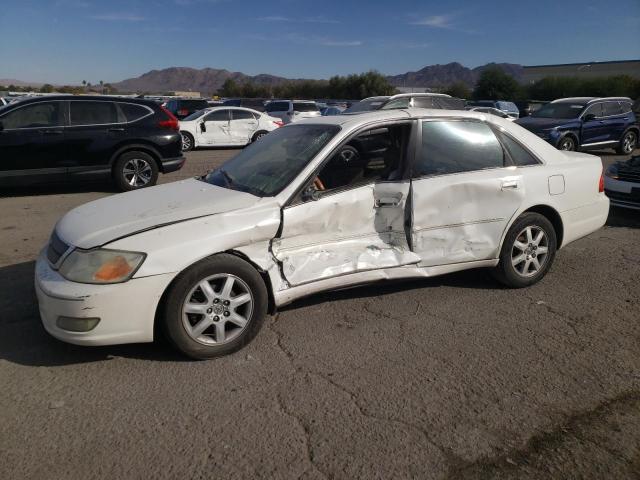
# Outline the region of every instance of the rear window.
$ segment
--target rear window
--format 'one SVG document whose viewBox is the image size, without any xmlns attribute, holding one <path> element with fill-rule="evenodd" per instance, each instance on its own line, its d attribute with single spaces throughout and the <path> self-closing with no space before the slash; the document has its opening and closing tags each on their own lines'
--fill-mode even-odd
<svg viewBox="0 0 640 480">
<path fill-rule="evenodd" d="M 285 111 L 285 112 L 289 110 L 289 102 L 270 102 L 265 108 L 267 112 L 276 112 Z"/>
<path fill-rule="evenodd" d="M 293 110 L 297 112 L 308 112 L 319 111 L 319 110 L 316 104 L 311 102 L 301 103 L 294 102 L 293 105 Z"/>
<path fill-rule="evenodd" d="M 70 101 L 70 125 L 94 125 L 118 123 L 117 113 L 114 102 L 90 101 Z"/>
<path fill-rule="evenodd" d="M 368 111 L 372 111 L 379 110 L 389 98 L 381 98 L 379 99 L 367 100 L 363 100 L 353 104 L 353 105 L 344 111 L 343 113 L 356 113 Z"/>
<path fill-rule="evenodd" d="M 127 122 L 133 122 L 142 118 L 146 116 L 150 113 L 147 107 L 139 105 L 127 103 L 118 103 L 120 109 L 124 115 Z"/>
</svg>

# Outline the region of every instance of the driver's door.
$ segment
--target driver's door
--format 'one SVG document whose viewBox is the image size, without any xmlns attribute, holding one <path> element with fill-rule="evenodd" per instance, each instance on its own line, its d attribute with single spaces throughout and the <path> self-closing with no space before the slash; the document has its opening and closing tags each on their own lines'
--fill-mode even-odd
<svg viewBox="0 0 640 480">
<path fill-rule="evenodd" d="M 307 183 L 292 204 L 283 210 L 283 226 L 281 234 L 272 244 L 272 251 L 281 265 L 284 276 L 291 286 L 299 285 L 337 276 L 370 270 L 395 267 L 417 263 L 421 258 L 410 250 L 407 239 L 407 228 L 409 221 L 407 200 L 410 194 L 410 180 L 403 175 L 412 123 L 376 128 L 373 135 L 370 130 L 354 137 L 347 143 L 338 148 L 334 154 Z"/>
<path fill-rule="evenodd" d="M 230 131 L 230 113 L 229 109 L 219 109 L 211 112 L 206 115 L 199 124 L 197 133 L 198 137 L 197 145 L 230 145 L 234 143 L 231 138 Z"/>
</svg>

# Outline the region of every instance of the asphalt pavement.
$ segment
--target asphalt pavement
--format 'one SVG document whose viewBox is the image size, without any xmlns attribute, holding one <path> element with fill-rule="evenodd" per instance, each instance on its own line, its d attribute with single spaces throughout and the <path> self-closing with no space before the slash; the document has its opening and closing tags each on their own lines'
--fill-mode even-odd
<svg viewBox="0 0 640 480">
<path fill-rule="evenodd" d="M 91 348 L 68 345 L 49 337 L 40 325 L 33 285 L 34 259 L 60 216 L 77 205 L 115 193 L 107 183 L 65 185 L 2 191 L 0 208 L 0 479 L 226 479 L 230 478 L 441 479 L 640 479 L 640 213 L 613 209 L 605 228 L 562 249 L 546 279 L 532 287 L 518 291 L 500 288 L 482 269 L 430 279 L 380 284 L 317 295 L 298 301 L 268 319 L 254 342 L 232 356 L 198 363 L 184 359 L 163 343 Z M 190 153 L 184 170 L 160 178 L 164 182 L 201 174 L 235 154 L 238 150 L 204 150 Z M 616 158 L 601 151 L 605 165 Z"/>
</svg>

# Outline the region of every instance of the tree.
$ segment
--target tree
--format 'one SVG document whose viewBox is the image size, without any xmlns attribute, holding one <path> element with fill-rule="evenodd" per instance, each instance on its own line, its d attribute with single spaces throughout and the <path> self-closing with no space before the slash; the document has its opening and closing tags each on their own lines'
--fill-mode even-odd
<svg viewBox="0 0 640 480">
<path fill-rule="evenodd" d="M 50 84 L 46 83 L 47 84 L 42 85 L 39 90 L 42 93 L 50 93 L 54 91 L 54 87 Z"/>
<path fill-rule="evenodd" d="M 475 87 L 473 94 L 476 99 L 505 100 L 509 100 L 514 99 L 520 96 L 520 87 L 517 81 L 511 76 L 507 74 L 499 66 L 489 66 L 483 70 Z"/>
<path fill-rule="evenodd" d="M 104 94 L 104 84 L 103 80 L 100 80 L 99 82 L 101 90 L 101 94 Z"/>
<path fill-rule="evenodd" d="M 470 88 L 463 82 L 455 82 L 444 89 L 443 93 L 459 98 L 464 99 L 468 99 L 472 97 L 472 92 Z"/>
</svg>

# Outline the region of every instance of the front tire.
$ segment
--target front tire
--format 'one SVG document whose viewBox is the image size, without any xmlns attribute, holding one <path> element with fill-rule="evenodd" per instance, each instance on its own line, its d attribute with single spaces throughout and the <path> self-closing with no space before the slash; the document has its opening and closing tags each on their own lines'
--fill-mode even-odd
<svg viewBox="0 0 640 480">
<path fill-rule="evenodd" d="M 558 150 L 567 151 L 576 151 L 576 143 L 575 139 L 571 136 L 564 136 L 560 141 L 558 145 Z"/>
<path fill-rule="evenodd" d="M 267 311 L 268 297 L 265 283 L 255 268 L 243 260 L 229 254 L 219 254 L 201 261 L 181 273 L 173 283 L 167 295 L 162 317 L 163 326 L 168 337 L 178 350 L 193 359 L 209 359 L 229 354 L 238 350 L 250 342 L 260 329 Z"/>
<path fill-rule="evenodd" d="M 554 260 L 557 247 L 557 239 L 555 229 L 549 220 L 542 215 L 534 212 L 528 212 L 519 217 L 510 228 L 504 240 L 500 255 L 499 264 L 493 271 L 494 277 L 505 286 L 512 288 L 522 288 L 535 284 L 543 278 L 550 268 Z"/>
<path fill-rule="evenodd" d="M 114 164 L 112 172 L 115 184 L 120 191 L 129 191 L 156 185 L 158 177 L 158 167 L 154 159 L 149 154 L 139 151 L 129 151 L 120 155 Z"/>
<path fill-rule="evenodd" d="M 190 133 L 186 132 L 179 132 L 181 133 L 182 141 L 182 151 L 186 152 L 192 150 L 195 146 L 195 142 L 194 138 Z"/>
<path fill-rule="evenodd" d="M 616 147 L 616 152 L 621 155 L 631 155 L 637 146 L 638 142 L 638 136 L 635 131 L 631 130 L 626 132 L 623 136 L 617 148 Z"/>
</svg>

